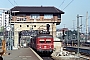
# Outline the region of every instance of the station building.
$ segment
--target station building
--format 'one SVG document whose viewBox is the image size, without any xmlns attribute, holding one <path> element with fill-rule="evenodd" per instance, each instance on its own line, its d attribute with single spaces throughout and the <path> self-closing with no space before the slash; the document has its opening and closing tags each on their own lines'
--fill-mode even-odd
<svg viewBox="0 0 90 60">
<path fill-rule="evenodd" d="M 10 9 L 11 10 L 12 18 L 10 21 L 11 23 L 12 26 L 13 24 L 14 34 L 14 45 L 16 48 L 19 42 L 19 34 L 17 34 L 21 31 L 26 30 L 32 30 L 30 29 L 37 30 L 42 30 L 46 31 L 48 29 L 46 27 L 49 23 L 50 27 L 49 30 L 51 35 L 53 35 L 53 37 L 56 37 L 56 25 L 59 25 L 61 22 L 61 14 L 64 14 L 64 12 L 53 6 L 16 6 Z"/>
</svg>

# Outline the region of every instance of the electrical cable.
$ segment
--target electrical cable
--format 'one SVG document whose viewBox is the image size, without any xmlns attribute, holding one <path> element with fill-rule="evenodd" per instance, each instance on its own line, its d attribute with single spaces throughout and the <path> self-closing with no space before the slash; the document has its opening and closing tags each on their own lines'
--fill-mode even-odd
<svg viewBox="0 0 90 60">
<path fill-rule="evenodd" d="M 67 8 L 74 0 L 72 0 L 63 10 Z"/>
<path fill-rule="evenodd" d="M 61 7 L 65 1 L 66 0 L 63 0 L 63 1 L 59 7 Z"/>
<path fill-rule="evenodd" d="M 14 0 L 14 2 L 17 6 L 18 5 L 16 1 Z"/>
<path fill-rule="evenodd" d="M 14 4 L 9 0 L 8 1 L 14 6 Z"/>
</svg>

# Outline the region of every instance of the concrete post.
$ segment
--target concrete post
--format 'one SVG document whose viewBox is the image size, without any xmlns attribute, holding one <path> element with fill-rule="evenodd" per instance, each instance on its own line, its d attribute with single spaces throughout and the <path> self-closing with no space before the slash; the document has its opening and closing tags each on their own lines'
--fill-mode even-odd
<svg viewBox="0 0 90 60">
<path fill-rule="evenodd" d="M 77 48 L 78 47 L 77 55 L 79 58 L 79 44 L 80 46 L 79 41 L 79 15 L 77 15 L 77 36 L 78 44 Z"/>
<path fill-rule="evenodd" d="M 14 44 L 15 48 L 18 48 L 18 31 L 14 31 Z"/>
</svg>

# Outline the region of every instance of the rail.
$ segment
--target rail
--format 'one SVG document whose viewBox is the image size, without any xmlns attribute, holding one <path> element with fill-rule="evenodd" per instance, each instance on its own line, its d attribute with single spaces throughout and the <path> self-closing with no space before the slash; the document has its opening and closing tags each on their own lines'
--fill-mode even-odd
<svg viewBox="0 0 90 60">
<path fill-rule="evenodd" d="M 88 49 L 84 48 L 86 49 L 82 48 L 79 48 L 79 52 L 82 56 L 89 57 L 90 57 L 90 49 L 86 48 Z M 74 52 L 77 53 L 78 48 L 72 47 L 64 47 L 65 49 L 63 50 L 66 50 L 70 52 Z M 90 59 L 90 58 L 89 58 L 89 59 Z"/>
</svg>

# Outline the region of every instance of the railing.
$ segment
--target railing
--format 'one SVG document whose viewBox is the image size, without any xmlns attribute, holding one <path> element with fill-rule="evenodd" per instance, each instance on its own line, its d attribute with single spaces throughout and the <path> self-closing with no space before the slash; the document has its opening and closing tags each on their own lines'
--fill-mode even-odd
<svg viewBox="0 0 90 60">
<path fill-rule="evenodd" d="M 51 19 L 32 19 L 24 17 L 16 17 L 16 16 L 12 18 L 11 22 L 51 22 L 60 23 L 61 21 L 61 19 L 57 19 L 53 18 Z"/>
</svg>

